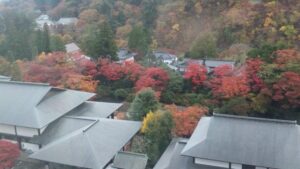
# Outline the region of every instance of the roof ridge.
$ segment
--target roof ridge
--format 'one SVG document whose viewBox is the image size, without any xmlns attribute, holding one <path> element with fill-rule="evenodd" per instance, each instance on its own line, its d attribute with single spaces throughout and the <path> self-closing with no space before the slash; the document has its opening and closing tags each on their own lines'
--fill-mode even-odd
<svg viewBox="0 0 300 169">
<path fill-rule="evenodd" d="M 50 83 L 44 83 L 30 82 L 15 81 L 0 81 L 0 83 L 6 83 L 15 84 L 26 85 L 30 85 L 43 86 L 47 86 L 52 87 L 48 84 Z"/>
<path fill-rule="evenodd" d="M 84 134 L 86 132 L 101 120 L 98 119 L 95 121 L 82 131 Z"/>
<path fill-rule="evenodd" d="M 243 116 L 233 115 L 225 114 L 213 113 L 213 117 L 217 117 L 230 118 L 237 119 L 248 120 L 261 121 L 272 122 L 277 123 L 294 124 L 295 124 L 296 126 L 297 122 L 296 120 L 289 120 L 273 119 L 262 118 L 256 117 Z"/>
<path fill-rule="evenodd" d="M 128 154 L 137 156 L 148 157 L 146 154 L 138 153 L 126 151 L 120 151 L 117 153 Z"/>
</svg>

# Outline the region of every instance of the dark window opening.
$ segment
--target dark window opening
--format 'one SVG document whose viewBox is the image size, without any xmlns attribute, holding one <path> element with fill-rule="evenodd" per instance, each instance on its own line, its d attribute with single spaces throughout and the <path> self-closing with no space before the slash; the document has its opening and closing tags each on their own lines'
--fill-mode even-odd
<svg viewBox="0 0 300 169">
<path fill-rule="evenodd" d="M 257 167 L 250 165 L 242 165 L 242 169 L 255 169 Z"/>
</svg>

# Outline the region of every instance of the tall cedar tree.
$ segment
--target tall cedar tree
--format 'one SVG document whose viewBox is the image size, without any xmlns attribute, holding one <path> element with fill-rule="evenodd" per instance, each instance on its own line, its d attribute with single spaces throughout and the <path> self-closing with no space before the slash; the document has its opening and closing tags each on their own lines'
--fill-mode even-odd
<svg viewBox="0 0 300 169">
<path fill-rule="evenodd" d="M 3 34 L 4 39 L 1 39 L 0 46 L 0 55 L 4 56 L 10 60 L 25 59 L 30 59 L 35 55 L 34 50 L 34 35 L 33 37 L 34 28 L 33 23 L 34 23 L 32 19 L 28 17 L 23 13 L 18 12 L 14 11 L 8 11 L 4 13 L 3 13 L 6 30 Z"/>
<path fill-rule="evenodd" d="M 107 23 L 103 23 L 98 27 L 95 25 L 89 28 L 85 36 L 83 36 L 82 42 L 82 46 L 85 53 L 95 59 L 102 58 L 108 58 L 114 60 L 118 60 L 117 55 L 117 47 L 114 40 L 114 35 L 109 24 Z"/>
<path fill-rule="evenodd" d="M 147 53 L 149 46 L 150 42 L 150 38 L 147 30 L 144 29 L 146 28 L 139 26 L 135 26 L 129 34 L 129 36 L 128 45 L 130 50 L 138 53 L 138 56 L 140 56 L 138 59 L 142 56 L 143 56 Z"/>
</svg>

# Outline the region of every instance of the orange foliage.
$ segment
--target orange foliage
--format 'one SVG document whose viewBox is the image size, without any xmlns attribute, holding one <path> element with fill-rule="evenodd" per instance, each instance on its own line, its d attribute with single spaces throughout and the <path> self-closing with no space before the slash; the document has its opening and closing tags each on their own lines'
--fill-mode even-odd
<svg viewBox="0 0 300 169">
<path fill-rule="evenodd" d="M 226 65 L 222 65 L 214 69 L 214 77 L 210 82 L 210 86 L 212 90 L 213 95 L 217 98 L 224 99 L 228 99 L 237 96 L 243 96 L 247 95 L 250 90 L 250 88 L 248 84 L 246 72 L 244 71 L 239 72 L 234 70 L 232 67 Z"/>
<path fill-rule="evenodd" d="M 184 137 L 190 137 L 197 125 L 201 117 L 207 113 L 208 113 L 208 108 L 205 107 L 193 106 L 185 108 L 180 108 L 175 105 L 169 105 L 165 107 L 167 108 L 166 109 L 171 112 L 175 123 L 175 132 L 177 136 Z"/>
<path fill-rule="evenodd" d="M 50 53 L 46 55 L 42 54 L 32 61 L 25 61 L 19 64 L 22 66 L 20 66 L 24 81 L 46 83 L 48 83 L 53 86 L 60 87 L 65 87 L 71 89 L 82 90 L 90 92 L 95 92 L 97 85 L 97 81 L 93 80 L 91 76 L 87 75 L 95 73 L 95 65 L 91 61 L 87 60 L 83 61 L 84 60 L 75 60 L 71 57 L 62 52 L 53 52 L 55 53 Z"/>
</svg>

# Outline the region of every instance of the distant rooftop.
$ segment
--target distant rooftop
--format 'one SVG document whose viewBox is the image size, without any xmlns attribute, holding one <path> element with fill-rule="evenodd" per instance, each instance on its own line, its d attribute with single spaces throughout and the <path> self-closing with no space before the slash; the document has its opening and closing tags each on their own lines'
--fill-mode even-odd
<svg viewBox="0 0 300 169">
<path fill-rule="evenodd" d="M 73 17 L 69 18 L 60 18 L 57 22 L 58 24 L 67 25 L 76 24 L 78 20 L 77 18 Z"/>
<path fill-rule="evenodd" d="M 73 43 L 70 43 L 65 45 L 66 51 L 68 53 L 79 51 L 80 51 L 80 49 L 77 44 Z"/>
</svg>

